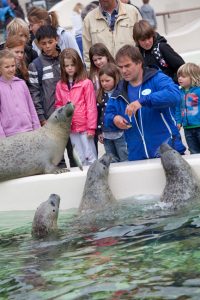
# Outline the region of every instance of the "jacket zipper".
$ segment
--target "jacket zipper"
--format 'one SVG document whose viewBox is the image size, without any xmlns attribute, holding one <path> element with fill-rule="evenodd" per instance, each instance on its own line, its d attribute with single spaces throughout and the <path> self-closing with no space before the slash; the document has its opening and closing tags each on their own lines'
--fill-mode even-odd
<svg viewBox="0 0 200 300">
<path fill-rule="evenodd" d="M 187 108 L 186 101 L 187 91 L 184 95 L 184 99 L 185 109 L 185 117 L 187 124 L 186 126 L 189 125 L 187 113 Z"/>
<path fill-rule="evenodd" d="M 164 113 L 160 113 L 162 119 L 170 134 L 172 140 L 173 137 L 172 132 L 169 125 L 168 124 L 163 114 Z"/>
<path fill-rule="evenodd" d="M 140 117 L 140 123 L 141 129 L 140 129 L 137 118 L 136 117 L 134 113 L 134 117 L 138 131 L 141 137 L 144 148 L 145 154 L 148 159 L 149 159 L 149 157 L 146 144 L 144 136 L 143 126 L 142 124 L 142 120 L 141 109 L 139 109 Z M 129 105 L 130 104 L 127 100 L 123 95 L 119 95 L 118 98 L 119 96 L 123 98 L 125 102 Z M 140 99 L 141 92 L 141 88 L 140 86 L 138 98 Z M 116 96 L 115 99 L 117 98 Z"/>
</svg>

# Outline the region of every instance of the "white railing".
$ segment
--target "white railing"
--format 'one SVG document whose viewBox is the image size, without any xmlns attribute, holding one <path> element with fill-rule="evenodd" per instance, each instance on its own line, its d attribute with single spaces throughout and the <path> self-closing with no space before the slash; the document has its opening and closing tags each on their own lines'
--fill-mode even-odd
<svg viewBox="0 0 200 300">
<path fill-rule="evenodd" d="M 164 28 L 165 34 L 168 34 L 169 33 L 168 24 L 168 20 L 172 14 L 176 14 L 185 13 L 193 11 L 197 11 L 200 10 L 200 7 L 195 7 L 195 8 L 179 9 L 180 10 L 167 11 L 156 13 L 156 16 L 159 17 L 161 16 L 163 19 Z"/>
</svg>

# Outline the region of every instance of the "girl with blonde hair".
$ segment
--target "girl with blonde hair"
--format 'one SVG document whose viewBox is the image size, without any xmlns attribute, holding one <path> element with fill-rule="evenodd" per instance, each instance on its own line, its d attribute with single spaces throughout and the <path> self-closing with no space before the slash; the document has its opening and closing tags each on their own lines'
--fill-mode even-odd
<svg viewBox="0 0 200 300">
<path fill-rule="evenodd" d="M 30 43 L 30 36 L 29 27 L 27 23 L 23 20 L 20 18 L 15 18 L 6 26 L 7 39 L 13 36 L 18 36 L 25 42 L 25 46 L 24 50 L 25 54 L 25 61 L 27 66 L 38 56 L 36 50 L 35 52 L 32 48 L 32 45 L 28 44 Z"/>
<path fill-rule="evenodd" d="M 40 127 L 40 123 L 29 91 L 27 86 L 25 82 L 17 77 L 15 77 L 16 65 L 15 57 L 13 53 L 6 49 L 0 51 L 0 108 L 0 137 L 6 137 L 14 135 L 21 132 L 26 132 L 34 130 Z"/>
<path fill-rule="evenodd" d="M 6 29 L 7 37 L 12 35 L 17 35 L 24 39 L 26 43 L 27 41 L 28 43 L 30 36 L 29 27 L 28 25 L 23 19 L 19 18 L 14 18 L 6 27 Z"/>
<path fill-rule="evenodd" d="M 189 150 L 191 154 L 200 153 L 200 66 L 196 64 L 192 63 L 186 63 L 179 68 L 177 73 L 178 81 L 180 86 L 181 96 L 181 101 L 180 106 L 176 108 L 176 115 L 177 125 L 179 129 L 183 126 L 184 131 L 187 144 L 188 144 Z"/>
</svg>

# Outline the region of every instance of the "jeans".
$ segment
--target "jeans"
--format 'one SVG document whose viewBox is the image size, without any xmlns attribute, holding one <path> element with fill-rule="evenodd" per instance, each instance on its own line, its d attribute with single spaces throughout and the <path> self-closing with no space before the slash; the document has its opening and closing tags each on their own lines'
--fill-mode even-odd
<svg viewBox="0 0 200 300">
<path fill-rule="evenodd" d="M 127 161 L 128 159 L 128 155 L 127 148 L 124 135 L 123 134 L 120 138 L 111 140 L 109 139 L 104 138 L 104 146 L 106 154 L 111 154 L 112 156 L 112 162 L 120 162 Z"/>
<path fill-rule="evenodd" d="M 184 129 L 184 131 L 186 140 L 190 153 L 193 154 L 200 153 L 200 127 L 196 127 L 198 128 Z"/>
<path fill-rule="evenodd" d="M 76 41 L 77 43 L 82 56 L 83 58 L 83 48 L 82 39 L 82 35 L 78 35 L 74 38 L 76 38 Z"/>
</svg>

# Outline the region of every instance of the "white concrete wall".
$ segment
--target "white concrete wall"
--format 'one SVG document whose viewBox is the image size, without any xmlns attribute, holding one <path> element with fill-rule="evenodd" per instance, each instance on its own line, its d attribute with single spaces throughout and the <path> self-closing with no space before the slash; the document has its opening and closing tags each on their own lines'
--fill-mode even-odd
<svg viewBox="0 0 200 300">
<path fill-rule="evenodd" d="M 72 168 L 71 172 L 59 174 L 37 175 L 8 181 L 0 182 L 0 211 L 29 210 L 35 210 L 39 205 L 39 204 L 47 199 L 51 193 L 55 193 L 59 194 L 61 198 L 60 209 L 78 208 L 82 196 L 87 174 L 87 167 L 85 167 L 83 172 L 76 168 Z M 111 164 L 109 175 L 109 184 L 112 191 L 117 200 L 124 199 L 130 197 L 144 195 L 155 195 L 160 196 L 164 188 L 166 179 L 160 159 L 152 159 L 148 160 Z M 183 157 L 191 166 L 200 179 L 200 154 L 195 155 L 186 155 Z"/>
<path fill-rule="evenodd" d="M 200 50 L 200 41 L 199 37 L 200 29 L 200 21 L 197 21 L 193 23 L 189 25 L 188 25 L 180 31 L 172 33 L 166 36 L 168 43 L 179 53 L 185 53 L 191 51 L 196 51 Z M 199 59 L 198 63 L 200 63 L 200 56 Z"/>
</svg>

